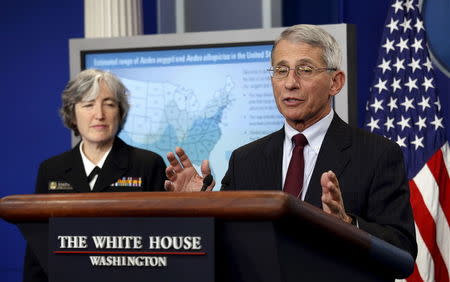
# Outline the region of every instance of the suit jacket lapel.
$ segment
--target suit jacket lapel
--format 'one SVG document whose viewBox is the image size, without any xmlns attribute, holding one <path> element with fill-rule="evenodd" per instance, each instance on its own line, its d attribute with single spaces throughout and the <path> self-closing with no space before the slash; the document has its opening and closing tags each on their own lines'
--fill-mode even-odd
<svg viewBox="0 0 450 282">
<path fill-rule="evenodd" d="M 273 172 L 259 176 L 266 180 L 263 182 L 268 185 L 263 186 L 273 190 L 273 189 L 282 190 L 281 183 L 282 185 L 282 172 L 283 150 L 283 145 L 285 134 L 283 126 L 279 131 L 275 132 L 269 140 L 264 149 L 264 153 L 265 159 L 262 165 L 267 166 L 267 170 L 262 170 Z"/>
<path fill-rule="evenodd" d="M 86 173 L 84 167 L 80 152 L 80 143 L 72 149 L 70 153 L 70 160 L 67 161 L 68 166 L 65 169 L 65 175 L 64 177 L 68 183 L 70 183 L 76 192 L 91 192 L 90 187 L 87 181 Z"/>
<path fill-rule="evenodd" d="M 118 179 L 124 175 L 128 168 L 128 163 L 129 161 L 128 156 L 128 151 L 126 146 L 124 142 L 120 139 L 116 137 L 112 148 L 103 166 L 92 191 L 95 192 L 100 192 L 108 188 L 111 184 L 116 182 Z"/>
<path fill-rule="evenodd" d="M 318 207 L 322 206 L 321 201 L 322 187 L 321 189 L 320 181 L 321 175 L 328 170 L 332 170 L 338 178 L 350 161 L 350 156 L 347 150 L 345 150 L 351 146 L 351 136 L 348 131 L 350 127 L 335 114 L 333 119 L 323 141 L 313 173 L 309 185 L 305 200 L 306 201 Z"/>
</svg>

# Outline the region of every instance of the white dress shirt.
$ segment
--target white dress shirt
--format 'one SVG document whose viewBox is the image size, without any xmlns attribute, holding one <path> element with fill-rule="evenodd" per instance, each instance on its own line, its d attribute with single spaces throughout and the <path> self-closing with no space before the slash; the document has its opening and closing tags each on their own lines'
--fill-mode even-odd
<svg viewBox="0 0 450 282">
<path fill-rule="evenodd" d="M 317 160 L 318 155 L 326 133 L 330 125 L 334 115 L 334 111 L 332 109 L 329 114 L 302 132 L 300 132 L 293 128 L 285 121 L 285 136 L 283 148 L 282 182 L 282 187 L 284 187 L 286 177 L 294 146 L 291 138 L 298 133 L 302 133 L 306 138 L 308 142 L 303 151 L 305 164 L 304 168 L 303 189 L 300 198 L 304 200 L 312 174 L 314 168 Z"/>
<path fill-rule="evenodd" d="M 82 141 L 79 146 L 82 159 L 84 167 L 86 174 L 86 178 L 93 171 L 96 166 L 97 166 L 101 169 L 103 167 L 104 163 L 112 148 L 112 145 L 111 147 L 103 156 L 99 161 L 97 164 L 92 163 L 86 156 L 82 150 L 83 146 L 83 141 Z M 95 185 L 96 181 L 98 177 L 98 174 L 93 177 L 93 178 L 89 183 L 89 184 L 91 191 Z"/>
</svg>

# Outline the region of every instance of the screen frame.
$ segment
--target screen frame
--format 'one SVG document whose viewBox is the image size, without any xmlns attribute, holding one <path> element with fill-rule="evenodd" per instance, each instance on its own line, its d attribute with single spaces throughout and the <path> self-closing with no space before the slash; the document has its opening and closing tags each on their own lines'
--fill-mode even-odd
<svg viewBox="0 0 450 282">
<path fill-rule="evenodd" d="M 280 34 L 286 28 L 271 28 L 267 29 L 252 29 L 221 31 L 199 32 L 165 34 L 145 35 L 126 37 L 69 39 L 70 65 L 70 78 L 73 79 L 84 68 L 84 55 L 88 53 L 114 52 L 156 50 L 202 48 L 232 46 L 240 46 L 247 45 L 252 43 L 257 44 L 272 43 Z M 340 93 L 333 98 L 333 107 L 335 111 L 343 120 L 352 125 L 357 126 L 357 97 L 356 92 L 357 88 L 356 65 L 356 30 L 354 25 L 348 24 L 321 25 L 321 27 L 334 36 L 341 48 L 343 57 L 342 64 L 342 69 L 346 74 L 346 81 L 344 86 Z M 78 138 L 72 138 L 72 146 L 78 142 Z"/>
</svg>

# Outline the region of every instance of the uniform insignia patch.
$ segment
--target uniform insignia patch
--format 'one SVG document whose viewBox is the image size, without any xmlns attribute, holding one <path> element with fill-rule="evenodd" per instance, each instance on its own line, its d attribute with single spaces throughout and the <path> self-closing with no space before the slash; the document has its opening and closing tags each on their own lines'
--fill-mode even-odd
<svg viewBox="0 0 450 282">
<path fill-rule="evenodd" d="M 70 184 L 66 182 L 54 181 L 50 181 L 48 184 L 48 189 L 51 190 L 73 190 L 73 188 Z"/>
<path fill-rule="evenodd" d="M 112 187 L 142 187 L 142 177 L 123 177 L 119 179 L 116 182 L 111 184 Z"/>
</svg>

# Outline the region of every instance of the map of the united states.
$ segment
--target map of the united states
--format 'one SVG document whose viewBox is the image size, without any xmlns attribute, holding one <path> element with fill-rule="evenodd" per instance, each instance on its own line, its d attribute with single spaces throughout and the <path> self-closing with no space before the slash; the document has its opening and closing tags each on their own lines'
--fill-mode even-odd
<svg viewBox="0 0 450 282">
<path fill-rule="evenodd" d="M 192 162 L 198 166 L 202 160 L 209 159 L 209 154 L 221 137 L 220 125 L 224 111 L 230 103 L 230 93 L 234 86 L 231 77 L 226 77 L 220 89 L 212 89 L 209 95 L 199 94 L 190 89 L 168 82 L 140 81 L 122 78 L 122 80 L 131 93 L 129 99 L 131 105 L 127 121 L 119 136 L 130 145 L 154 151 L 164 157 L 169 151 L 173 151 L 178 145 L 187 151 Z"/>
</svg>

